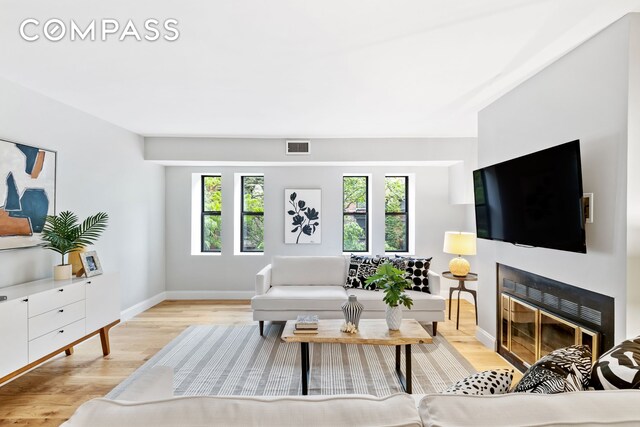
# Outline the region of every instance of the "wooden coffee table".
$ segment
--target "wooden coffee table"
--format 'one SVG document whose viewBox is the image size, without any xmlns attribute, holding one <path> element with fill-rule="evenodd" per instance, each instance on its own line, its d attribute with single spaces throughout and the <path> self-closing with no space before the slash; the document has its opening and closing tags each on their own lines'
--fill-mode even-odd
<svg viewBox="0 0 640 427">
<path fill-rule="evenodd" d="M 310 367 L 309 358 L 310 353 L 309 348 L 309 343 L 332 343 L 366 345 L 396 346 L 395 369 L 403 389 L 408 393 L 412 393 L 411 366 L 411 344 L 432 343 L 432 338 L 420 324 L 415 319 L 404 319 L 399 331 L 389 331 L 385 319 L 364 319 L 359 321 L 359 331 L 354 334 L 341 332 L 340 328 L 344 322 L 343 320 L 319 320 L 318 334 L 294 334 L 295 320 L 287 321 L 281 337 L 284 342 L 299 342 L 301 346 L 301 362 L 302 394 L 307 396 Z M 405 375 L 401 370 L 401 345 L 405 345 Z"/>
</svg>

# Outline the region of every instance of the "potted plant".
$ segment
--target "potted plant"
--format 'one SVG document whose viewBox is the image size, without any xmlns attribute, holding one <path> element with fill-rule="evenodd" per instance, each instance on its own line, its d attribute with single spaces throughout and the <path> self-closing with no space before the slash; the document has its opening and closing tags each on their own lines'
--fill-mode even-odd
<svg viewBox="0 0 640 427">
<path fill-rule="evenodd" d="M 383 290 L 385 294 L 383 300 L 387 305 L 386 310 L 386 318 L 387 324 L 390 330 L 399 330 L 402 319 L 402 305 L 411 310 L 414 301 L 404 291 L 412 286 L 406 276 L 406 272 L 402 270 L 395 268 L 392 264 L 387 262 L 380 265 L 377 269 L 375 274 L 366 279 L 366 283 L 375 285 L 378 288 Z"/>
<path fill-rule="evenodd" d="M 47 216 L 46 221 L 41 236 L 45 243 L 44 248 L 53 250 L 61 255 L 61 264 L 54 267 L 54 280 L 63 280 L 70 279 L 72 275 L 72 268 L 71 264 L 65 264 L 65 255 L 75 250 L 79 250 L 83 247 L 94 243 L 106 228 L 108 219 L 108 215 L 104 211 L 88 217 L 81 223 L 78 223 L 78 219 L 76 215 L 69 211 L 64 211 L 57 215 Z"/>
</svg>

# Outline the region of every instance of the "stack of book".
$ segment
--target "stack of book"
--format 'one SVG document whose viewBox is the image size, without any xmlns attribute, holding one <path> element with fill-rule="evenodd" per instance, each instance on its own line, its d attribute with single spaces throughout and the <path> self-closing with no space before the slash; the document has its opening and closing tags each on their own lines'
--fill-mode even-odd
<svg viewBox="0 0 640 427">
<path fill-rule="evenodd" d="M 296 334 L 318 334 L 318 315 L 299 315 L 296 320 L 294 332 Z"/>
</svg>

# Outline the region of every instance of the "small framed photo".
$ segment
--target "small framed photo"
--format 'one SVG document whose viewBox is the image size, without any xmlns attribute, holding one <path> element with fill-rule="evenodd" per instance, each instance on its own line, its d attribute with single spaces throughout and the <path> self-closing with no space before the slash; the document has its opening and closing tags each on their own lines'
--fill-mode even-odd
<svg viewBox="0 0 640 427">
<path fill-rule="evenodd" d="M 88 251 L 80 254 L 81 261 L 83 266 L 83 268 L 87 277 L 90 277 L 102 274 L 103 272 L 99 259 L 95 251 Z"/>
</svg>

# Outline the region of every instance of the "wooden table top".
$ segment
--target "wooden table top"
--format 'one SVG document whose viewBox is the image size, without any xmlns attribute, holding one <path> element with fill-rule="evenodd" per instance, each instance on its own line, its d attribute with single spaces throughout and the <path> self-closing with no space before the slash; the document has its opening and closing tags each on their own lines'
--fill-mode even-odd
<svg viewBox="0 0 640 427">
<path fill-rule="evenodd" d="M 427 343 L 433 343 L 432 336 L 414 319 L 403 319 L 399 331 L 390 331 L 384 319 L 360 319 L 358 333 L 353 334 L 339 331 L 345 320 L 338 319 L 321 319 L 319 323 L 318 334 L 294 334 L 295 320 L 287 321 L 281 337 L 284 342 L 329 343 L 384 345 L 397 345 Z"/>
</svg>

